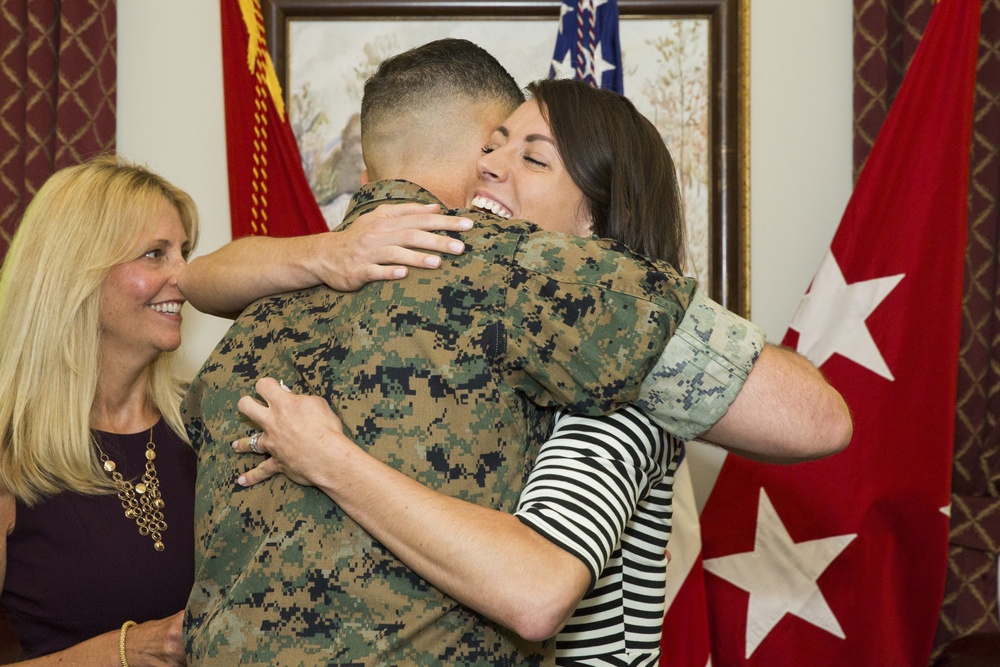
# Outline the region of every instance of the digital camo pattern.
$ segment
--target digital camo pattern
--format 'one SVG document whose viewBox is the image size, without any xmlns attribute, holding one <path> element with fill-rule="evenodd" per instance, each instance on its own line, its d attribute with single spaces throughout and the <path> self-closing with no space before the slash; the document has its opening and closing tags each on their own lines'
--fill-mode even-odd
<svg viewBox="0 0 1000 667">
<path fill-rule="evenodd" d="M 693 297 L 683 319 L 665 348 L 664 352 L 644 381 L 635 405 L 669 433 L 683 440 L 690 440 L 702 434 L 723 416 L 741 389 L 765 344 L 765 334 L 760 328 L 696 292 Z"/>
<path fill-rule="evenodd" d="M 184 622 L 187 647 L 192 665 L 539 665 L 553 662 L 553 643 L 528 643 L 463 607 L 405 567 L 319 491 L 290 483 L 284 476 L 244 489 L 235 480 L 253 461 L 234 454 L 229 442 L 253 429 L 237 412 L 236 403 L 260 377 L 272 376 L 299 392 L 323 395 L 341 416 L 347 434 L 369 453 L 434 489 L 479 504 L 512 513 L 538 447 L 549 432 L 551 408 L 567 405 L 576 412 L 597 414 L 631 402 L 689 304 L 694 285 L 663 264 L 608 251 L 610 244 L 537 231 L 532 224 L 467 212 L 478 224 L 462 236 L 468 251 L 436 270 L 415 270 L 403 281 L 374 283 L 350 295 L 319 287 L 268 298 L 255 303 L 235 322 L 194 380 L 183 407 L 189 433 L 199 451 L 195 585 Z M 382 203 L 414 200 L 437 203 L 430 194 L 406 182 L 372 183 L 357 194 L 352 218 Z"/>
</svg>

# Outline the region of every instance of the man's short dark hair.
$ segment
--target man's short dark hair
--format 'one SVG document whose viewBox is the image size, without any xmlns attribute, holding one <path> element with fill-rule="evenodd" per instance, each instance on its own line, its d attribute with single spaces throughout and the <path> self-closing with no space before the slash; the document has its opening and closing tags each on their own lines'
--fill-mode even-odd
<svg viewBox="0 0 1000 667">
<path fill-rule="evenodd" d="M 481 101 L 492 101 L 508 106 L 511 112 L 524 101 L 524 95 L 514 79 L 498 61 L 484 49 L 469 40 L 449 38 L 434 41 L 414 48 L 385 60 L 365 83 L 361 111 L 362 135 L 386 116 L 398 114 L 401 110 L 418 108 L 446 97 L 465 97 Z"/>
</svg>

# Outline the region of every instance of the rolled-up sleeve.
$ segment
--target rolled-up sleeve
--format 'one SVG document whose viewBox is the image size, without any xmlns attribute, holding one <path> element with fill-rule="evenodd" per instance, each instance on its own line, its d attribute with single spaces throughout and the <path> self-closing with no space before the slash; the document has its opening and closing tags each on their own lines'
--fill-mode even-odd
<svg viewBox="0 0 1000 667">
<path fill-rule="evenodd" d="M 653 369 L 646 377 L 634 404 L 666 431 L 684 440 L 695 438 L 713 426 L 725 413 L 740 391 L 764 345 L 764 332 L 757 326 L 733 313 L 696 291 L 684 316 Z"/>
</svg>

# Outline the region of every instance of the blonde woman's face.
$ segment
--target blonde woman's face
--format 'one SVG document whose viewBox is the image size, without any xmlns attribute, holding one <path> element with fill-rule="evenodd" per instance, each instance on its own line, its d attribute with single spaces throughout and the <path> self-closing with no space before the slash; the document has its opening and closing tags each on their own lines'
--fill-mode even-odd
<svg viewBox="0 0 1000 667">
<path fill-rule="evenodd" d="M 102 358 L 117 359 L 125 363 L 134 362 L 151 363 L 159 353 L 176 349 L 181 343 L 181 310 L 184 300 L 177 286 L 177 278 L 185 266 L 188 249 L 188 240 L 176 208 L 164 199 L 155 213 L 156 223 L 153 233 L 144 239 L 133 259 L 113 267 L 102 284 L 100 296 L 100 315 Z"/>
</svg>

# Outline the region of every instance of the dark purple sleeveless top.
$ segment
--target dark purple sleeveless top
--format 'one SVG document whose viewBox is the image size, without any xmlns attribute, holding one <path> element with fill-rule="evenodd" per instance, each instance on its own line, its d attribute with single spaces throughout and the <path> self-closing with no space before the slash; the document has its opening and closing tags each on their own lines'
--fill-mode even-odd
<svg viewBox="0 0 1000 667">
<path fill-rule="evenodd" d="M 15 527 L 7 540 L 7 573 L 0 602 L 7 613 L 26 659 L 55 652 L 111 630 L 117 630 L 127 619 L 139 622 L 167 617 L 183 609 L 193 583 L 193 511 L 196 458 L 194 451 L 176 436 L 162 419 L 153 429 L 156 457 L 154 462 L 159 481 L 167 529 L 162 534 L 165 550 L 157 553 L 149 536 L 140 536 L 135 520 L 127 519 L 117 495 L 89 496 L 65 492 L 49 498 L 32 508 L 17 502 Z M 144 470 L 149 430 L 127 435 L 94 432 L 104 451 L 126 478 L 134 483 Z"/>
</svg>

